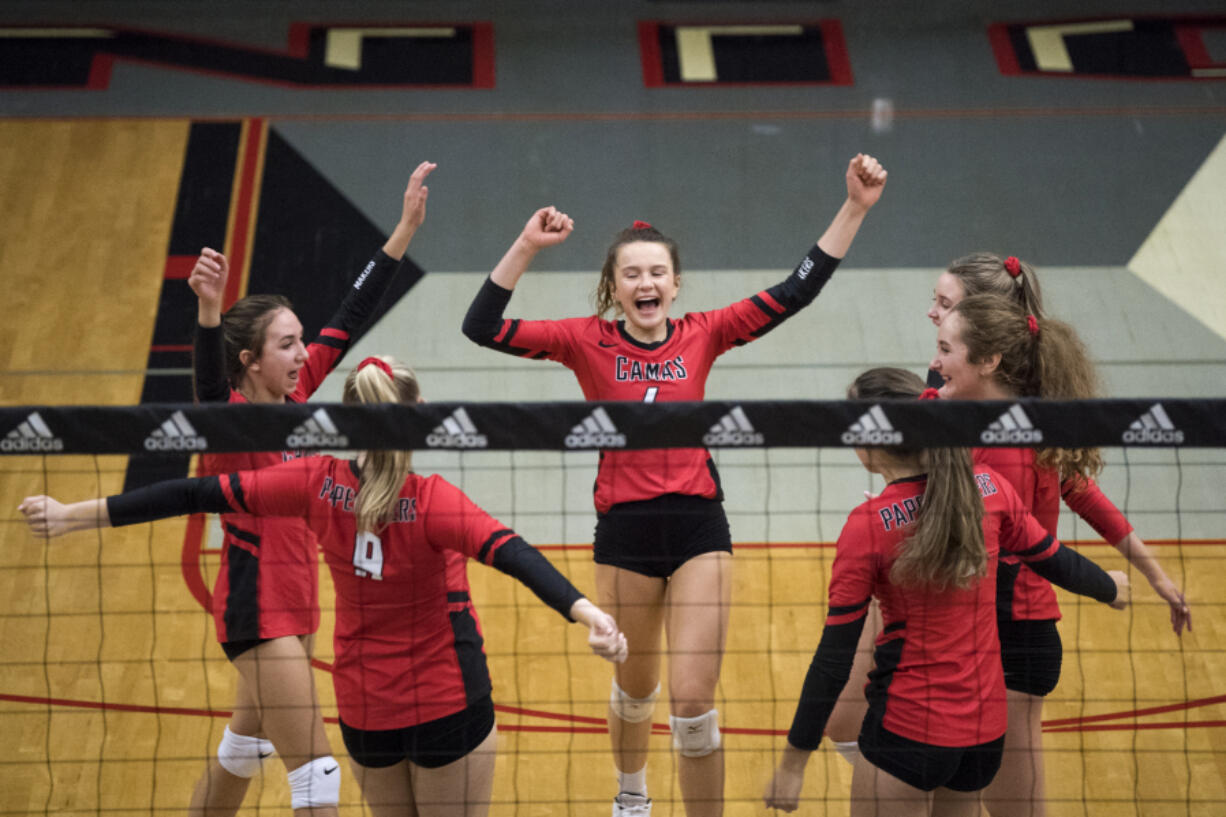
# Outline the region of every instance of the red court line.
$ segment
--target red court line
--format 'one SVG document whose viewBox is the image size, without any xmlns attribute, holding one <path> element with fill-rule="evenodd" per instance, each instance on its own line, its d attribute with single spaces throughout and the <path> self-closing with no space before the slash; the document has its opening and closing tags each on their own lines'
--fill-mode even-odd
<svg viewBox="0 0 1226 817">
<path fill-rule="evenodd" d="M 1213 697 L 1191 700 L 1185 702 L 1128 711 L 1075 718 L 1059 719 L 1043 721 L 1043 727 L 1062 727 L 1067 725 L 1082 724 L 1150 715 L 1187 710 L 1226 702 L 1226 694 Z"/>
<path fill-rule="evenodd" d="M 260 167 L 261 154 L 264 144 L 263 136 L 268 123 L 262 118 L 250 118 L 247 122 L 243 155 L 240 159 L 240 182 L 234 205 L 234 218 L 230 240 L 230 275 L 227 283 L 223 302 L 227 307 L 237 300 L 244 277 L 243 272 L 246 268 L 249 240 L 252 227 L 252 211 L 257 171 Z"/>
<path fill-rule="evenodd" d="M 734 542 L 734 550 L 786 550 L 833 549 L 837 543 L 829 541 L 821 542 Z M 1226 546 L 1226 539 L 1161 539 L 1145 540 L 1148 546 L 1182 546 L 1189 547 Z M 543 551 L 574 551 L 591 550 L 591 544 L 536 544 L 536 549 Z M 1099 539 L 1079 540 L 1061 540 L 1064 544 L 1076 547 L 1090 547 L 1095 546 L 1110 547 L 1109 543 Z"/>
<path fill-rule="evenodd" d="M 155 344 L 150 346 L 150 352 L 190 352 L 193 348 L 191 344 Z"/>
<path fill-rule="evenodd" d="M 1052 729 L 1044 728 L 1043 732 L 1059 733 L 1076 732 L 1121 731 L 1135 730 L 1140 731 L 1193 728 L 1216 728 L 1226 726 L 1226 721 L 1211 721 L 1165 722 L 1134 724 L 1107 724 L 1058 728 Z"/>
</svg>

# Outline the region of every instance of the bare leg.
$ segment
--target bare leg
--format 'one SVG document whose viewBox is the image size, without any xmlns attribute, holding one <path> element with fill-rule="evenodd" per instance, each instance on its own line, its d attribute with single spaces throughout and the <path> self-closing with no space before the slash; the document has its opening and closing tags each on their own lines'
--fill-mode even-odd
<svg viewBox="0 0 1226 817">
<path fill-rule="evenodd" d="M 298 637 L 289 636 L 265 642 L 239 656 L 234 662 L 257 703 L 264 731 L 275 745 L 287 771 L 292 771 L 318 757 L 328 756 L 331 752 L 324 728 L 307 651 L 302 641 Z M 299 817 L 309 814 L 318 817 L 336 817 L 336 807 L 295 810 Z"/>
<path fill-rule="evenodd" d="M 610 565 L 596 564 L 595 577 L 600 607 L 614 617 L 628 641 L 629 654 L 625 662 L 614 667 L 616 683 L 632 698 L 646 698 L 654 692 L 659 683 L 661 634 L 663 625 L 663 604 L 667 584 L 664 579 L 650 577 Z M 652 719 L 636 723 L 625 722 L 610 708 L 608 716 L 609 731 L 615 768 L 622 773 L 635 773 L 646 767 Z"/>
<path fill-rule="evenodd" d="M 732 578 L 732 555 L 726 552 L 709 552 L 687 561 L 672 575 L 667 592 L 666 626 L 669 650 L 669 695 L 672 715 L 691 719 L 713 710 L 728 627 L 731 604 Z M 717 817 L 723 813 L 724 757 L 722 746 L 704 757 L 679 757 L 679 781 L 688 817 Z"/>
<path fill-rule="evenodd" d="M 931 817 L 980 817 L 980 791 L 970 792 L 962 792 L 944 788 L 938 788 L 933 794 Z"/>
<path fill-rule="evenodd" d="M 1002 766 L 995 778 L 983 792 L 984 804 L 992 817 L 1046 817 L 1044 762 L 1042 748 L 1042 697 L 1008 690 L 1008 726 L 1005 738 Z"/>
<path fill-rule="evenodd" d="M 420 817 L 415 804 L 411 776 L 411 765 L 407 759 L 392 766 L 379 768 L 364 767 L 351 761 L 351 769 L 373 817 Z"/>
<path fill-rule="evenodd" d="M 928 817 L 932 796 L 923 790 L 915 788 L 876 767 L 861 755 L 857 759 L 854 767 L 851 794 L 851 817 Z"/>
<path fill-rule="evenodd" d="M 497 742 L 497 731 L 495 727 L 480 745 L 464 757 L 442 767 L 430 769 L 410 764 L 410 771 L 417 812 L 421 817 L 484 817 L 488 814 L 492 792 Z"/>
<path fill-rule="evenodd" d="M 868 673 L 874 668 L 874 654 L 875 642 L 882 629 L 882 621 L 879 605 L 875 599 L 870 603 L 864 628 L 857 646 L 857 650 L 849 679 L 832 712 L 825 729 L 825 734 L 831 741 L 848 742 L 857 740 L 868 706 L 864 691 L 868 678 Z"/>
</svg>

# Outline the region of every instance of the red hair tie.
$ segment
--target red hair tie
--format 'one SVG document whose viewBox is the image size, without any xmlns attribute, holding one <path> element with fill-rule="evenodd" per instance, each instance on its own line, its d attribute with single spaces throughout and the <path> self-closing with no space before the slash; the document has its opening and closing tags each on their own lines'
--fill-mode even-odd
<svg viewBox="0 0 1226 817">
<path fill-rule="evenodd" d="M 1010 256 L 1004 260 L 1004 267 L 1011 277 L 1017 279 L 1021 273 L 1021 268 L 1019 258 L 1012 256 Z"/>
<path fill-rule="evenodd" d="M 923 390 L 918 396 L 918 400 L 934 400 L 939 399 L 939 392 L 937 388 L 929 387 Z"/>
<path fill-rule="evenodd" d="M 638 220 L 633 221 L 632 230 L 649 230 L 654 228 L 650 223 L 644 221 Z"/>
<path fill-rule="evenodd" d="M 389 364 L 380 358 L 371 356 L 364 359 L 357 366 L 358 371 L 370 365 L 377 367 L 387 374 L 390 379 L 395 380 L 393 370 Z"/>
<path fill-rule="evenodd" d="M 1037 337 L 1040 331 L 1038 321 L 1034 315 L 1027 315 L 1027 325 L 1029 333 L 1033 336 Z"/>
</svg>

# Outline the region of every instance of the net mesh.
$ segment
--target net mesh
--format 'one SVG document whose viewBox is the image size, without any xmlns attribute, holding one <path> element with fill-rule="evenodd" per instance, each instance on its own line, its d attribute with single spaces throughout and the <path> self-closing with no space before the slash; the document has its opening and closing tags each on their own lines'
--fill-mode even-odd
<svg viewBox="0 0 1226 817">
<path fill-rule="evenodd" d="M 235 673 L 218 647 L 203 603 L 218 571 L 220 534 L 215 519 L 171 520 L 47 541 L 31 536 L 11 509 L 4 525 L 0 715 L 8 740 L 1 751 L 3 813 L 125 814 L 181 812 L 216 746 L 234 701 Z M 1195 630 L 1179 639 L 1170 630 L 1166 605 L 1133 569 L 1134 606 L 1123 614 L 1059 590 L 1065 654 L 1060 683 L 1043 709 L 1049 814 L 1219 814 L 1226 805 L 1222 767 L 1226 664 L 1219 645 L 1226 552 L 1220 525 L 1226 468 L 1215 401 L 1163 401 L 1185 444 L 1108 447 L 1101 486 L 1127 516 L 1192 603 Z M 709 434 L 738 405 L 773 448 L 730 438 L 713 442 L 736 549 L 730 630 L 717 697 L 726 754 L 727 814 L 762 813 L 761 792 L 778 757 L 826 612 L 825 592 L 838 533 L 851 508 L 882 487 L 840 439 L 838 447 L 802 445 L 805 416 L 836 410 L 831 433 L 836 439 L 867 413 L 865 403 L 702 405 L 698 419 L 659 424 L 645 408 L 608 406 L 612 423 L 636 446 L 640 427 L 656 445 L 662 434 Z M 524 588 L 497 572 L 475 565 L 468 570 L 490 665 L 500 734 L 491 815 L 566 814 L 606 809 L 616 787 L 605 724 L 611 669 L 589 653 L 581 628 L 567 627 Z M 494 451 L 429 446 L 416 439 L 415 470 L 442 475 L 542 550 L 580 589 L 593 593 L 591 493 L 597 458 L 591 451 L 565 451 L 566 434 L 592 411 L 592 404 L 559 404 L 533 413 L 537 422 L 558 430 L 552 441 L 512 415 L 498 422 L 473 405 L 467 413 Z M 39 411 L 64 452 L 0 457 L 5 507 L 37 492 L 72 501 L 117 492 L 125 485 L 126 457 L 103 453 L 80 454 L 68 414 L 29 408 L 0 409 L 1 432 Z M 107 446 L 141 448 L 147 431 L 179 409 L 211 444 L 224 426 L 247 422 L 232 411 L 210 426 L 211 409 L 152 406 L 107 417 L 78 410 Z M 912 442 L 949 441 L 952 432 L 968 445 L 1003 407 L 971 408 L 972 416 L 937 417 L 960 409 L 886 405 L 888 420 Z M 656 815 L 684 814 L 667 722 L 667 672 L 652 728 L 648 777 Z M 801 807 L 813 814 L 847 814 L 851 768 L 824 744 L 810 762 Z M 318 691 L 334 756 L 345 761 L 331 684 L 332 590 L 327 570 L 321 570 L 323 621 L 315 643 Z M 1119 438 L 1154 401 L 1107 401 L 1076 407 L 1088 443 Z M 283 769 L 275 763 L 253 778 L 241 814 L 285 809 L 290 797 Z M 1059 536 L 1107 568 L 1129 569 L 1125 561 L 1074 514 L 1063 511 Z M 458 407 L 450 403 L 420 410 L 406 426 L 427 437 Z M 324 407 L 352 449 L 367 444 L 347 407 Z M 340 812 L 364 814 L 360 791 L 345 764 Z M 299 407 L 279 420 L 295 428 L 318 407 Z M 1029 403 L 1025 409 L 1044 432 L 1054 427 Z"/>
</svg>

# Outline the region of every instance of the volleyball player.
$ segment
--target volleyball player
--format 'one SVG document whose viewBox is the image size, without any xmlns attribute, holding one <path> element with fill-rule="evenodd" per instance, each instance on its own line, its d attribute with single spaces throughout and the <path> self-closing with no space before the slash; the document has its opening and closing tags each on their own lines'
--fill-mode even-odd
<svg viewBox="0 0 1226 817">
<path fill-rule="evenodd" d="M 351 460 L 326 456 L 297 459 L 265 468 L 219 476 L 169 481 L 108 498 L 63 505 L 45 496 L 27 498 L 20 506 L 34 534 L 51 537 L 82 529 L 132 524 L 193 512 L 242 513 L 265 519 L 301 518 L 322 545 L 336 589 L 335 661 L 333 673 L 342 733 L 363 793 L 376 817 L 419 815 L 426 817 L 481 817 L 488 812 L 496 743 L 491 687 L 480 635 L 472 620 L 449 609 L 448 550 L 476 559 L 520 580 L 563 616 L 588 626 L 592 651 L 615 662 L 626 657 L 626 641 L 613 619 L 588 601 L 542 555 L 441 477 L 413 474 L 410 451 L 373 450 Z M 420 391 L 413 371 L 389 358 L 367 358 L 346 378 L 345 403 L 417 403 Z M 338 763 L 328 754 L 310 762 L 301 781 L 290 772 L 296 803 L 336 806 L 339 790 Z"/>
<path fill-rule="evenodd" d="M 233 714 L 218 749 L 192 793 L 191 814 L 231 817 L 240 807 L 250 781 L 275 747 L 290 770 L 329 753 L 310 665 L 314 634 L 319 627 L 318 556 L 314 538 L 302 519 L 266 518 L 229 510 L 222 515 L 223 547 L 213 594 L 213 612 L 218 640 L 239 673 Z M 428 189 L 423 182 L 436 166 L 423 161 L 410 176 L 397 226 L 357 280 L 338 310 L 313 342 L 303 346 L 301 325 L 285 297 L 253 294 L 238 301 L 222 317 L 221 304 L 229 271 L 226 257 L 205 247 L 188 279 L 199 300 L 194 368 L 197 399 L 204 402 L 261 403 L 303 402 L 316 390 L 347 349 L 353 334 L 366 322 L 401 265 L 411 239 L 425 218 Z M 301 451 L 203 454 L 200 461 L 202 474 L 219 474 L 266 467 L 301 455 Z"/>
<path fill-rule="evenodd" d="M 1019 397 L 1085 399 L 1098 396 L 1096 371 L 1071 325 L 1035 316 L 1011 300 L 990 294 L 960 299 L 938 325 L 937 353 L 931 368 L 942 377 L 942 398 L 1010 400 Z M 985 803 L 994 817 L 1045 815 L 1041 722 L 1043 699 L 1058 683 L 1062 659 L 1062 646 L 1056 624 L 1061 612 L 1049 583 L 1021 565 L 1006 563 L 1001 570 L 998 614 L 1010 705 L 1010 730 L 1006 745 L 1010 772 L 985 792 Z M 1098 449 L 977 448 L 975 461 L 994 467 L 1011 482 L 1045 528 L 1054 533 L 1058 520 L 1060 498 L 1117 548 L 1168 604 L 1171 624 L 1177 635 L 1191 625 L 1190 609 L 1184 597 L 1119 510 L 1101 492 L 1093 481 L 1103 463 Z"/>
<path fill-rule="evenodd" d="M 886 478 L 885 490 L 853 510 L 839 537 L 828 590 L 829 611 L 822 637 L 806 677 L 782 760 L 764 795 L 767 807 L 796 810 L 808 757 L 820 742 L 828 716 L 848 678 L 871 598 L 877 598 L 885 625 L 876 642 L 876 666 L 868 688 L 869 709 L 862 725 L 852 787 L 852 815 L 979 815 L 978 791 L 991 781 L 1000 766 L 1006 726 L 1005 687 L 995 620 L 997 558 L 1007 552 L 1068 589 L 1124 609 L 1130 592 L 1126 573 L 1106 572 L 1061 544 L 1033 518 L 1007 480 L 990 468 L 972 467 L 969 451 L 959 448 L 899 448 L 855 449 L 865 468 Z M 881 368 L 862 373 L 849 390 L 849 399 L 916 398 L 924 388 L 920 377 L 901 369 Z"/>
<path fill-rule="evenodd" d="M 619 451 L 603 445 L 601 453 L 594 499 L 598 517 L 593 544 L 599 602 L 616 617 L 632 645 L 629 659 L 615 669 L 609 708 L 609 728 L 620 789 L 612 807 L 614 816 L 650 814 L 646 777 L 647 749 L 660 673 L 660 630 L 668 634 L 670 725 L 679 760 L 680 785 L 689 817 L 722 814 L 724 768 L 714 698 L 727 631 L 731 589 L 731 540 L 717 472 L 706 449 Z M 886 171 L 872 156 L 856 155 L 846 170 L 847 199 L 815 246 L 786 281 L 728 307 L 675 319 L 669 316 L 681 282 L 677 243 L 642 221 L 621 232 L 608 250 L 597 290 L 597 315 L 564 320 L 528 321 L 503 319 L 513 288 L 539 250 L 562 243 L 574 228 L 572 219 L 551 206 L 537 211 L 478 292 L 464 321 L 463 332 L 476 343 L 513 355 L 556 360 L 574 371 L 587 400 L 702 400 L 707 376 L 716 356 L 761 336 L 813 300 L 849 248 L 868 210 L 877 202 L 886 182 Z M 612 309 L 623 318 L 614 322 L 602 317 Z"/>
</svg>

